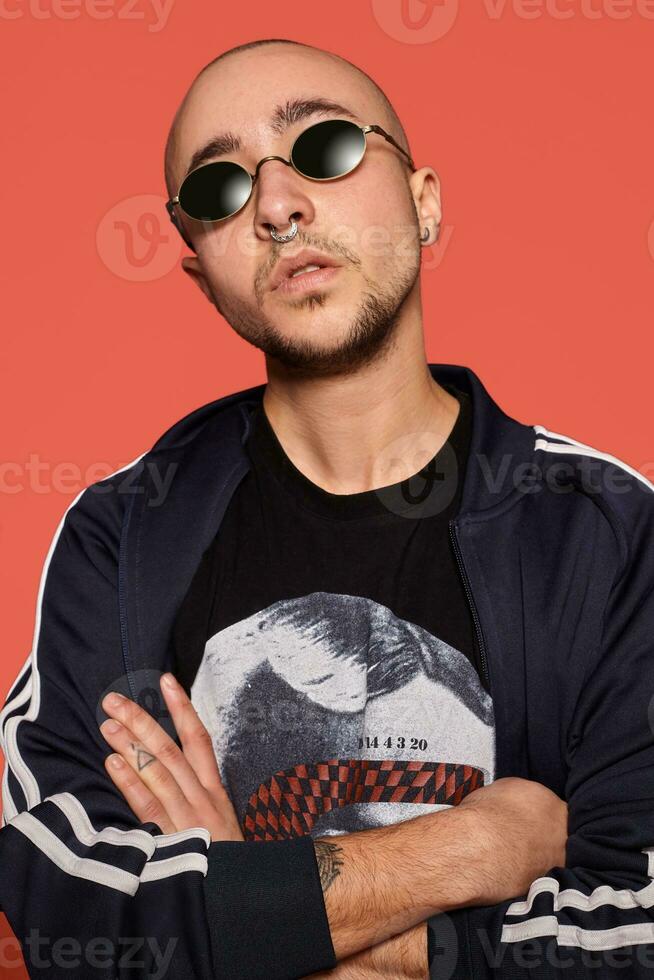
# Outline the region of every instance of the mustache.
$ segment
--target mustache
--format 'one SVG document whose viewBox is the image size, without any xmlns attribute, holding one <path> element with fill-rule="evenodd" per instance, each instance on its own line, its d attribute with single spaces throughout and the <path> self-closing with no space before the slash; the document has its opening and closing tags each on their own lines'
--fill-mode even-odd
<svg viewBox="0 0 654 980">
<path fill-rule="evenodd" d="M 330 256 L 356 266 L 361 266 L 361 260 L 358 255 L 341 242 L 322 241 L 314 237 L 297 234 L 293 240 L 296 250 L 299 251 L 304 248 L 314 248 Z M 258 295 L 263 288 L 279 259 L 283 257 L 285 245 L 271 241 L 272 248 L 269 256 L 255 276 L 255 290 Z"/>
</svg>

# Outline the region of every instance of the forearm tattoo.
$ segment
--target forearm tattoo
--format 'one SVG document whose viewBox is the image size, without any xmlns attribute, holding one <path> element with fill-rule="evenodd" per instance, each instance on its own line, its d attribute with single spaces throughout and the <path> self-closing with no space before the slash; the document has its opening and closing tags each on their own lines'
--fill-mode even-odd
<svg viewBox="0 0 654 980">
<path fill-rule="evenodd" d="M 342 856 L 343 852 L 342 848 L 336 844 L 322 840 L 314 841 L 314 847 L 317 859 L 319 874 L 323 893 L 327 891 L 330 886 L 339 875 L 343 862 Z"/>
</svg>

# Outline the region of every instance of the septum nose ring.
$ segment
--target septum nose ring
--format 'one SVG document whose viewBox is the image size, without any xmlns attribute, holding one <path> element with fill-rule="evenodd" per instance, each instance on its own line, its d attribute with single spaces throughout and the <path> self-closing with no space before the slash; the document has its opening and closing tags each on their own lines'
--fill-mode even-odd
<svg viewBox="0 0 654 980">
<path fill-rule="evenodd" d="M 284 235 L 279 235 L 274 225 L 271 225 L 270 232 L 272 238 L 276 241 L 280 243 L 288 242 L 296 236 L 298 229 L 298 225 L 292 217 L 289 217 L 291 227 L 289 232 Z"/>
</svg>

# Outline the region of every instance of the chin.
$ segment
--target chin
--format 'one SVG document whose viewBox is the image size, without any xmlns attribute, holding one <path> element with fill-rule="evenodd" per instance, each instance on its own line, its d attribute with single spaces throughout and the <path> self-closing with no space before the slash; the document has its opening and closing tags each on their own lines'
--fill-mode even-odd
<svg viewBox="0 0 654 980">
<path fill-rule="evenodd" d="M 337 356 L 340 350 L 348 346 L 349 332 L 341 317 L 340 322 L 335 322 L 332 316 L 323 317 L 314 315 L 311 319 L 307 319 L 292 325 L 290 330 L 288 320 L 282 324 L 275 331 L 279 346 L 290 356 L 311 357 Z"/>
</svg>

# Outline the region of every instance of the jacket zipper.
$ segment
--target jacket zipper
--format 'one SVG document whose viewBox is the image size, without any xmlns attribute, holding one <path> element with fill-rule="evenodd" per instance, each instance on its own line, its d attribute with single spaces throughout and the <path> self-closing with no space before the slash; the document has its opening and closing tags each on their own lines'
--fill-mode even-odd
<svg viewBox="0 0 654 980">
<path fill-rule="evenodd" d="M 455 521 L 451 518 L 448 523 L 451 538 L 455 555 L 472 615 L 474 625 L 478 642 L 482 670 L 486 683 L 487 687 L 490 687 L 487 665 L 486 650 L 480 622 L 463 559 L 455 528 Z"/>
</svg>

